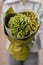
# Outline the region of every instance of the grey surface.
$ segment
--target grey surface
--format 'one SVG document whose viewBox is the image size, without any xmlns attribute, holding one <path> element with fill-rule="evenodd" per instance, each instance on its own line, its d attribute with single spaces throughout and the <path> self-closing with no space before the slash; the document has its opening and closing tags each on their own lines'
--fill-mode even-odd
<svg viewBox="0 0 43 65">
<path fill-rule="evenodd" d="M 41 50 L 41 45 L 40 38 L 40 34 L 36 35 L 38 36 L 35 36 L 34 40 L 32 41 L 32 45 L 30 51 L 33 52 L 34 52 L 34 53 L 39 51 L 40 48 Z"/>
<path fill-rule="evenodd" d="M 29 57 L 27 60 L 23 61 L 18 61 L 15 59 L 10 55 L 8 56 L 9 64 L 10 65 L 38 65 L 38 53 L 31 53 L 30 59 Z"/>
</svg>

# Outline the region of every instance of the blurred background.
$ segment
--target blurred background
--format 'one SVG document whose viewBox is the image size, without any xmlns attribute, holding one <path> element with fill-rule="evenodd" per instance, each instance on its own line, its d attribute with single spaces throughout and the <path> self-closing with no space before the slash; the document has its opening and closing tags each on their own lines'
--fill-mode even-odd
<svg viewBox="0 0 43 65">
<path fill-rule="evenodd" d="M 2 13 L 1 15 L 2 9 L 2 8 L 4 0 L 0 0 L 0 65 L 9 65 L 8 60 L 6 49 L 5 45 L 6 47 L 6 37 L 2 29 L 1 17 Z M 38 53 L 39 57 L 39 65 L 43 65 L 43 31 L 40 35 L 41 47 L 41 48 Z M 37 1 L 42 1 L 43 3 L 43 0 L 36 0 Z M 32 0 L 34 1 L 36 1 L 34 0 Z M 6 0 L 6 1 L 7 1 L 8 0 Z"/>
<path fill-rule="evenodd" d="M 4 34 L 2 29 L 1 16 L 2 7 L 4 0 L 0 0 L 0 65 L 4 65 L 2 64 L 7 65 L 8 65 L 7 59 L 6 55 L 7 57 L 7 54 L 5 48 L 6 38 Z"/>
</svg>

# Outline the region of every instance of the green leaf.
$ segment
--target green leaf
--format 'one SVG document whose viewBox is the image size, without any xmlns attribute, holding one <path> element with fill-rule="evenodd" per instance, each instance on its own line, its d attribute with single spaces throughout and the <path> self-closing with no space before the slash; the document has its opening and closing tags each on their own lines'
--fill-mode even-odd
<svg viewBox="0 0 43 65">
<path fill-rule="evenodd" d="M 11 6 L 7 11 L 6 14 L 10 13 L 14 13 L 14 11 Z"/>
</svg>

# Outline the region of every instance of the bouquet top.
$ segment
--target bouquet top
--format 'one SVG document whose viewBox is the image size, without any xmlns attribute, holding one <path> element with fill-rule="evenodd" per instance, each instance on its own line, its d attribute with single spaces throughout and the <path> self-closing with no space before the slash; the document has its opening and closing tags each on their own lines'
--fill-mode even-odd
<svg viewBox="0 0 43 65">
<path fill-rule="evenodd" d="M 38 18 L 37 14 L 32 11 L 28 11 L 30 12 L 22 13 L 18 13 L 14 16 L 10 17 L 9 21 L 8 22 L 8 27 L 12 33 L 13 37 L 20 38 L 26 37 L 27 36 L 31 34 L 37 29 L 39 25 Z"/>
</svg>

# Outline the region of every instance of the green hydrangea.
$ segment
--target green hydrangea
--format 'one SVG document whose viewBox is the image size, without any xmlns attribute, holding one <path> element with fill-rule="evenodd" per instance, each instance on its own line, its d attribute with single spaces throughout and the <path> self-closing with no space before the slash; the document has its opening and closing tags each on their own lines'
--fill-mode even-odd
<svg viewBox="0 0 43 65">
<path fill-rule="evenodd" d="M 18 14 L 17 14 L 13 17 L 11 17 L 8 23 L 8 27 L 11 31 L 13 36 L 18 38 L 22 37 L 21 38 L 26 36 L 30 34 L 32 33 L 30 32 L 33 32 L 36 28 L 36 24 L 39 22 L 36 21 L 37 17 L 33 16 L 31 15 L 33 14 L 29 14 L 29 13 L 25 15 L 26 14 L 22 14 L 20 13 Z M 27 17 L 27 15 L 28 15 L 28 16 Z"/>
</svg>

